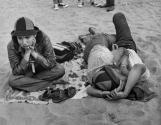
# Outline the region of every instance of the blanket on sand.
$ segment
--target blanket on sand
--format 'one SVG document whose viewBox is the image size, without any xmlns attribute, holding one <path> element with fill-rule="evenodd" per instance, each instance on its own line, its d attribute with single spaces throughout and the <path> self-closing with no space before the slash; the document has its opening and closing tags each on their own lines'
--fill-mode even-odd
<svg viewBox="0 0 161 125">
<path fill-rule="evenodd" d="M 63 80 L 67 81 L 71 84 L 61 85 L 55 85 L 55 89 L 58 88 L 64 89 L 71 86 L 75 87 L 77 91 L 75 96 L 71 99 L 80 99 L 87 96 L 86 92 L 86 88 L 85 84 L 87 80 L 86 75 L 86 69 L 82 69 L 82 66 L 81 66 L 83 59 L 80 57 L 82 57 L 82 53 L 73 58 L 71 61 L 67 61 L 64 63 L 61 64 L 64 65 L 66 74 L 63 76 Z M 1 74 L 0 81 L 2 82 L 0 88 L 1 88 L 0 95 L 0 102 L 3 103 L 19 102 L 19 103 L 23 102 L 35 104 L 45 104 L 52 103 L 52 101 L 51 100 L 47 101 L 41 101 L 37 98 L 42 94 L 43 94 L 45 90 L 44 91 L 32 92 L 26 92 L 15 90 L 8 86 L 7 81 L 8 78 L 11 72 L 10 70 L 9 72 L 9 63 L 7 63 L 6 65 L 5 63 L 6 70 L 0 72 Z"/>
<path fill-rule="evenodd" d="M 64 80 L 69 82 L 71 84 L 61 85 L 55 85 L 55 89 L 57 88 L 64 89 L 71 86 L 76 88 L 76 95 L 71 99 L 80 99 L 87 96 L 86 90 L 88 86 L 86 85 L 87 81 L 86 70 L 82 65 L 83 59 L 82 60 L 83 53 L 82 53 L 75 55 L 73 59 L 69 61 L 67 61 L 61 64 L 65 67 L 66 73 L 63 77 Z M 0 82 L 1 80 L 0 89 L 0 103 L 6 103 L 17 102 L 21 103 L 23 102 L 35 104 L 48 104 L 53 102 L 51 100 L 47 101 L 40 101 L 38 97 L 43 94 L 45 90 L 44 91 L 32 92 L 26 92 L 15 90 L 8 86 L 7 81 L 8 78 L 11 73 L 9 63 L 3 65 L 3 69 L 0 70 Z M 145 97 L 145 101 L 149 101 L 152 97 L 149 98 Z M 143 100 L 144 102 L 144 99 Z"/>
</svg>

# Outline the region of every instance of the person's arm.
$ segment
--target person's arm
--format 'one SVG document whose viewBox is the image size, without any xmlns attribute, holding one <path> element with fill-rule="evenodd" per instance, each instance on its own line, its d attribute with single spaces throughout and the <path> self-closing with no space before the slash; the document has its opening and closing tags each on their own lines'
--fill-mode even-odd
<svg viewBox="0 0 161 125">
<path fill-rule="evenodd" d="M 55 66 L 56 64 L 56 62 L 55 53 L 49 38 L 46 36 L 45 35 L 43 41 L 44 45 L 43 43 L 44 47 L 44 51 L 43 49 L 44 53 L 42 54 L 41 54 L 33 50 L 31 54 L 32 54 L 32 56 L 36 59 L 38 63 L 42 65 L 44 68 L 49 69 Z"/>
<path fill-rule="evenodd" d="M 128 70 L 129 65 L 128 56 L 126 55 L 124 55 L 121 60 L 120 67 L 121 74 L 126 75 L 124 76 L 128 76 L 129 72 L 129 68 Z"/>
<path fill-rule="evenodd" d="M 145 72 L 146 68 L 144 64 L 135 64 L 130 71 L 128 76 L 127 81 L 126 83 L 123 91 L 118 91 L 116 90 L 115 92 L 111 93 L 111 94 L 112 99 L 116 99 L 114 100 L 119 99 L 126 98 L 129 94 L 132 89 L 138 81 L 139 80 L 141 75 Z"/>
<path fill-rule="evenodd" d="M 16 51 L 12 44 L 10 42 L 10 45 L 9 43 L 7 47 L 8 51 L 8 56 L 9 60 L 13 75 L 23 75 L 25 74 L 27 69 L 28 69 L 29 64 L 29 60 L 31 51 L 26 51 L 24 56 L 22 59 L 20 55 L 19 56 L 17 52 L 16 54 Z"/>
<path fill-rule="evenodd" d="M 90 86 L 87 90 L 87 94 L 94 97 L 103 98 L 105 94 L 106 95 L 110 93 L 111 92 L 107 91 L 102 91 L 97 89 L 92 86 Z"/>
</svg>

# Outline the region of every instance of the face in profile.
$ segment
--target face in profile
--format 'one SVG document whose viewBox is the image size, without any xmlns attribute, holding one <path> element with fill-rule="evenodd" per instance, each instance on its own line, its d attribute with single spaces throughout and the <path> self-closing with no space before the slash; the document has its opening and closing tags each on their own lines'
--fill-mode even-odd
<svg viewBox="0 0 161 125">
<path fill-rule="evenodd" d="M 121 58 L 123 54 L 124 49 L 121 47 L 120 48 L 114 49 L 112 52 L 112 53 L 114 57 L 114 62 L 117 63 L 118 63 Z"/>
<path fill-rule="evenodd" d="M 17 36 L 18 44 L 23 48 L 27 48 L 31 46 L 34 47 L 36 42 L 35 36 L 36 37 L 35 35 L 31 35 L 29 36 Z"/>
</svg>

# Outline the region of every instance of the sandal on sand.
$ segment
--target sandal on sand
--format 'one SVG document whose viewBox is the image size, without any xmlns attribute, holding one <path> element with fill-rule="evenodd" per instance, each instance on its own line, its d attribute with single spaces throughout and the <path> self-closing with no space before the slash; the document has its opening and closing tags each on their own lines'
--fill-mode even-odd
<svg viewBox="0 0 161 125">
<path fill-rule="evenodd" d="M 45 101 L 49 101 L 52 97 L 54 93 L 54 92 L 53 88 L 47 88 L 47 89 L 43 94 L 38 97 L 40 99 L 38 100 Z"/>
<path fill-rule="evenodd" d="M 76 93 L 76 88 L 72 87 L 69 87 L 69 88 L 62 90 L 59 89 L 55 90 L 55 93 L 52 97 L 52 102 L 55 103 L 59 103 L 73 97 Z"/>
</svg>

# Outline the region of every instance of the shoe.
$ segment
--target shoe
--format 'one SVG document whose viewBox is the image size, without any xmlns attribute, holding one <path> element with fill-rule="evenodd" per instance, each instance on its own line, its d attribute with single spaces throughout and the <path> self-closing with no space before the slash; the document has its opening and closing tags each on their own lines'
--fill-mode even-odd
<svg viewBox="0 0 161 125">
<path fill-rule="evenodd" d="M 55 90 L 55 93 L 52 97 L 52 102 L 55 103 L 59 103 L 64 101 L 68 99 L 73 97 L 76 93 L 76 88 L 72 87 L 69 87 L 69 88 L 62 90 L 59 89 Z"/>
<path fill-rule="evenodd" d="M 97 5 L 97 7 L 101 8 L 105 8 L 109 6 L 106 4 L 102 5 Z"/>
<path fill-rule="evenodd" d="M 101 5 L 98 4 L 93 2 L 89 3 L 91 4 L 91 6 L 97 7 Z"/>
<path fill-rule="evenodd" d="M 111 11 L 112 11 L 116 8 L 113 6 L 109 7 L 107 7 L 106 11 L 108 12 Z"/>
<path fill-rule="evenodd" d="M 40 99 L 38 100 L 45 101 L 49 101 L 52 97 L 54 93 L 54 89 L 52 88 L 47 88 L 43 94 L 38 97 Z"/>
<path fill-rule="evenodd" d="M 69 5 L 68 4 L 60 3 L 57 5 L 60 7 L 67 8 Z"/>
<path fill-rule="evenodd" d="M 82 2 L 79 2 L 78 5 L 78 7 L 82 8 L 83 6 Z"/>
<path fill-rule="evenodd" d="M 55 10 L 58 10 L 59 8 L 58 4 L 55 4 L 54 7 Z"/>
</svg>

